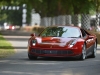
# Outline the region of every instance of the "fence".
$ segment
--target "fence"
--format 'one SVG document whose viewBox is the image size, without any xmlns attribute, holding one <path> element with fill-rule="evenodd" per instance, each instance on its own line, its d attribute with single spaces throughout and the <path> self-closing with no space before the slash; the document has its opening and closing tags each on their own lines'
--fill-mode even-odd
<svg viewBox="0 0 100 75">
<path fill-rule="evenodd" d="M 41 26 L 45 26 L 58 25 L 65 25 L 74 24 L 76 26 L 81 26 L 81 27 L 86 29 L 90 29 L 91 25 L 90 21 L 91 23 L 91 19 L 89 14 L 80 14 L 82 15 L 77 14 L 75 15 L 63 15 L 52 17 L 45 17 L 41 19 Z M 95 23 L 94 26 L 96 26 Z M 93 25 L 93 24 L 92 23 L 92 25 Z"/>
</svg>

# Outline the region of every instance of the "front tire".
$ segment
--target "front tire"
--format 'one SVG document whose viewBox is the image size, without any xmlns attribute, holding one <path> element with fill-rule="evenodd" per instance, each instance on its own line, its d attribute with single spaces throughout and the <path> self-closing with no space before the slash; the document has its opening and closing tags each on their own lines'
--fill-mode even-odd
<svg viewBox="0 0 100 75">
<path fill-rule="evenodd" d="M 28 58 L 31 60 L 36 60 L 38 58 L 35 56 L 31 56 L 33 55 L 28 54 Z"/>
<path fill-rule="evenodd" d="M 85 60 L 86 58 L 86 45 L 84 44 L 82 49 L 82 53 L 80 59 L 81 60 Z"/>
<path fill-rule="evenodd" d="M 97 57 L 96 56 L 97 47 L 97 43 L 95 42 L 92 54 L 90 57 L 93 58 Z"/>
</svg>

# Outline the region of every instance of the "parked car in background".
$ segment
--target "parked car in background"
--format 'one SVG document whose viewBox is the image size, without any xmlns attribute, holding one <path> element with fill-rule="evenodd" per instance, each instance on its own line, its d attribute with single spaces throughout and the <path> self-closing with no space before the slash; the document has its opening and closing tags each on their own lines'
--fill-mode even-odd
<svg viewBox="0 0 100 75">
<path fill-rule="evenodd" d="M 97 45 L 97 37 L 93 34 L 91 34 L 85 30 L 79 27 L 71 26 L 51 26 L 53 27 L 48 27 L 45 29 L 37 36 L 35 34 L 31 34 L 31 36 L 28 41 L 28 58 L 31 59 L 37 59 L 37 57 L 74 57 L 82 60 L 87 59 L 85 58 L 89 56 L 94 58 L 96 57 Z"/>
<path fill-rule="evenodd" d="M 8 30 L 15 30 L 15 26 L 13 25 L 7 25 L 3 27 L 5 28 L 3 29 Z"/>
</svg>

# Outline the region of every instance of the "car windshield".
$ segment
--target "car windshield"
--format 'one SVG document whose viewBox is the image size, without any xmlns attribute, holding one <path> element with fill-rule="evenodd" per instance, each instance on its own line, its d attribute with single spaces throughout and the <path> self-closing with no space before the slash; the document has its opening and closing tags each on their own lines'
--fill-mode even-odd
<svg viewBox="0 0 100 75">
<path fill-rule="evenodd" d="M 48 27 L 39 35 L 42 37 L 64 37 L 73 38 L 80 37 L 80 32 L 78 28 L 72 27 Z"/>
</svg>

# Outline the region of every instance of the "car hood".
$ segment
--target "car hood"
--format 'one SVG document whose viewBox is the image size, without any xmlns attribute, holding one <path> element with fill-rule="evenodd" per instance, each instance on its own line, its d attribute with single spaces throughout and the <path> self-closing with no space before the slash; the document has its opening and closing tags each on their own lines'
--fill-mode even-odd
<svg viewBox="0 0 100 75">
<path fill-rule="evenodd" d="M 36 37 L 35 39 L 37 40 L 37 44 L 39 47 L 43 47 L 43 46 L 47 47 L 53 45 L 51 46 L 60 47 L 64 47 L 70 43 L 72 41 L 76 39 L 77 38 L 69 38 L 55 37 Z"/>
</svg>

